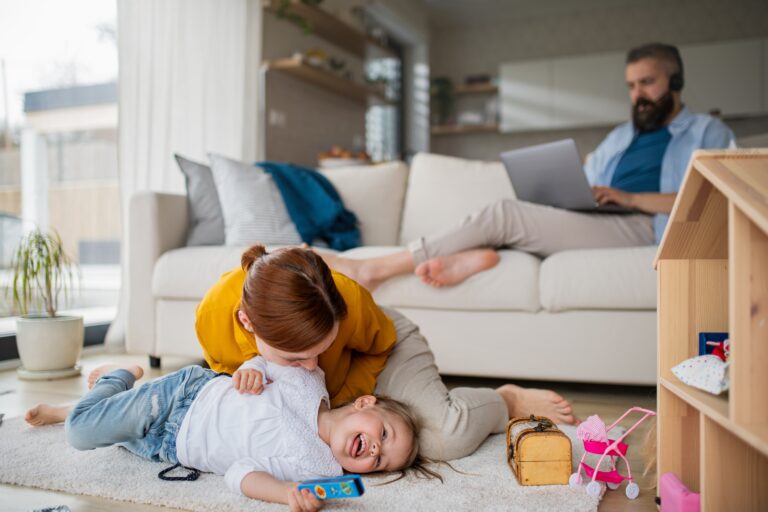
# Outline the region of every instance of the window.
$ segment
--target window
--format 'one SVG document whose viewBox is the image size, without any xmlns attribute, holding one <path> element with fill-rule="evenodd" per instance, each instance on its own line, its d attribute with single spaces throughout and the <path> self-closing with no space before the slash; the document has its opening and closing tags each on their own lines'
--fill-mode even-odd
<svg viewBox="0 0 768 512">
<path fill-rule="evenodd" d="M 0 3 L 0 254 L 0 283 L 8 284 L 10 258 L 23 232 L 36 225 L 58 231 L 70 256 L 80 264 L 82 277 L 80 291 L 66 309 L 79 309 L 87 324 L 93 311 L 101 322 L 114 315 L 120 284 L 119 260 L 121 229 L 117 167 L 117 79 L 116 2 L 100 0 L 26 0 Z M 0 317 L 17 314 L 3 289 Z"/>
</svg>

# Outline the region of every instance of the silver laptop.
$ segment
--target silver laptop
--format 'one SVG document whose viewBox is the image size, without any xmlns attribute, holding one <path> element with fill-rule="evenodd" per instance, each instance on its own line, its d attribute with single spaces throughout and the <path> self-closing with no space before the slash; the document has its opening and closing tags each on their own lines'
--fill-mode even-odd
<svg viewBox="0 0 768 512">
<path fill-rule="evenodd" d="M 637 210 L 630 209 L 614 204 L 599 205 L 595 202 L 590 186 L 583 169 L 575 143 L 573 139 L 565 139 L 560 141 L 527 147 L 502 153 L 500 157 L 504 164 L 518 199 L 525 201 L 571 210 L 600 213 L 637 213 Z"/>
</svg>

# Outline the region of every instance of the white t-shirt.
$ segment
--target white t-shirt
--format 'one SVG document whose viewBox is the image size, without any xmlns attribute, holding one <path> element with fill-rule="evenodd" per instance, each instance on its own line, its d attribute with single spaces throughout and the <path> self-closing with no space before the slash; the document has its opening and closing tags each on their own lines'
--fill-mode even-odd
<svg viewBox="0 0 768 512">
<path fill-rule="evenodd" d="M 321 401 L 329 402 L 323 371 L 319 368 L 311 372 L 303 368 L 275 365 L 258 356 L 240 366 L 259 370 L 266 381 L 271 380 L 260 395 L 242 394 L 234 389 L 231 378 L 226 376 L 215 377 L 203 387 L 191 405 L 181 424 L 177 438 L 177 458 L 182 465 L 203 471 L 224 475 L 228 486 L 235 492 L 242 494 L 240 486 L 243 478 L 252 471 L 264 471 L 281 480 L 294 481 L 342 475 L 343 469 L 333 456 L 330 448 L 320 437 L 318 431 L 318 413 Z"/>
</svg>

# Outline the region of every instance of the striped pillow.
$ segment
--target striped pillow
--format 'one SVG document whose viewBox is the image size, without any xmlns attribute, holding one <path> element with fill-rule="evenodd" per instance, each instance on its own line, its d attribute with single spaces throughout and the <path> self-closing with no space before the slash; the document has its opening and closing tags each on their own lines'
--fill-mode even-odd
<svg viewBox="0 0 768 512">
<path fill-rule="evenodd" d="M 209 154 L 213 178 L 216 185 L 224 219 L 225 237 L 225 244 L 231 246 L 245 246 L 257 243 L 268 245 L 294 245 L 302 242 L 299 234 L 291 220 L 280 193 L 271 176 L 256 166 L 214 154 Z"/>
</svg>

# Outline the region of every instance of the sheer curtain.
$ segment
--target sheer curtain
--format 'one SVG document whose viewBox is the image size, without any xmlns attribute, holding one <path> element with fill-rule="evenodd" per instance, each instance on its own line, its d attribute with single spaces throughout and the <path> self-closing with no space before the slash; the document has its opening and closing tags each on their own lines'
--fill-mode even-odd
<svg viewBox="0 0 768 512">
<path fill-rule="evenodd" d="M 257 158 L 258 72 L 261 55 L 261 1 L 254 0 L 118 0 L 119 96 L 119 166 L 123 222 L 122 287 L 118 314 L 107 336 L 107 347 L 115 348 L 123 344 L 127 296 L 128 220 L 127 209 L 130 198 L 135 192 L 145 190 L 184 193 L 184 180 L 173 159 L 173 153 L 179 153 L 194 160 L 207 161 L 207 152 L 218 152 L 238 159 L 251 160 Z"/>
</svg>

